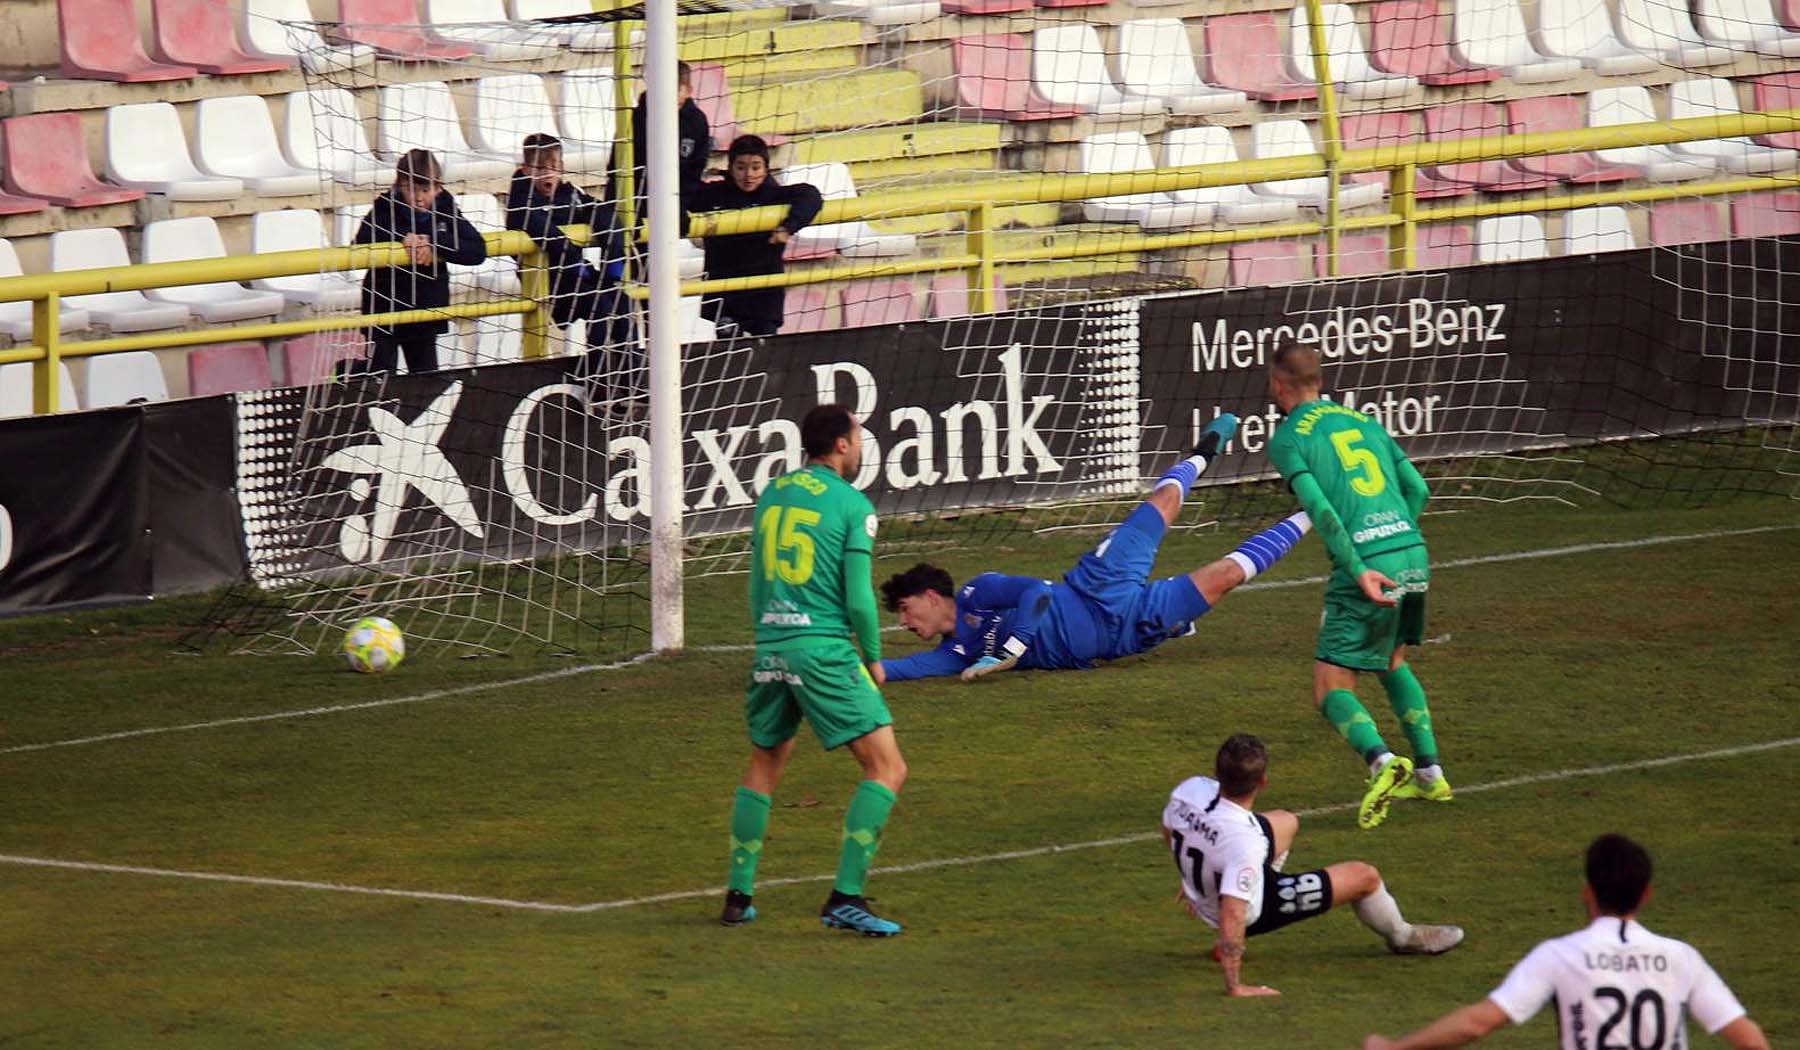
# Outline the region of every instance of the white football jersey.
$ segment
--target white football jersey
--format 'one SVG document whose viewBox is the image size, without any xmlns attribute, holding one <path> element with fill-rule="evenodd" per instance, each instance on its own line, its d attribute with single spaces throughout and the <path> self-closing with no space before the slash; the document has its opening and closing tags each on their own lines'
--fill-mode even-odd
<svg viewBox="0 0 1800 1050">
<path fill-rule="evenodd" d="M 1220 894 L 1246 901 L 1246 926 L 1255 923 L 1261 912 L 1265 866 L 1269 857 L 1269 842 L 1253 813 L 1222 797 L 1218 781 L 1198 775 L 1179 784 L 1171 794 L 1162 818 L 1181 877 L 1181 886 L 1192 911 L 1211 926 L 1218 928 Z"/>
<path fill-rule="evenodd" d="M 1553 998 L 1556 1005 L 1561 1047 L 1567 1050 L 1607 1047 L 1625 1050 L 1659 1050 L 1686 1047 L 1685 1014 L 1690 1013 L 1710 1035 L 1744 1014 L 1745 1010 L 1699 952 L 1684 942 L 1655 935 L 1635 921 L 1603 916 L 1581 931 L 1542 942 L 1518 964 L 1488 997 L 1516 1024 L 1524 1023 Z"/>
</svg>

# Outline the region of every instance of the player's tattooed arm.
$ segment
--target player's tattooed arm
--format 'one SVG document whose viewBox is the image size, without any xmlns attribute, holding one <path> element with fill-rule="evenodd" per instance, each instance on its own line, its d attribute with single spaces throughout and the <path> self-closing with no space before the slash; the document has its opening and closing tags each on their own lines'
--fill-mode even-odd
<svg viewBox="0 0 1800 1050">
<path fill-rule="evenodd" d="M 1226 995 L 1235 997 L 1278 995 L 1278 990 L 1264 986 L 1244 985 L 1239 978 L 1245 949 L 1247 903 L 1241 899 L 1222 895 L 1219 900 L 1219 936 L 1214 950 L 1224 974 Z"/>
</svg>

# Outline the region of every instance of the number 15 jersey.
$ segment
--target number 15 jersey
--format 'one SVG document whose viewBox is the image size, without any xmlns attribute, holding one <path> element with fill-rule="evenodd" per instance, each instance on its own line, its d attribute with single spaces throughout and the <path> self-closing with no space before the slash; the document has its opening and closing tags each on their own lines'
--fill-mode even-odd
<svg viewBox="0 0 1800 1050">
<path fill-rule="evenodd" d="M 871 502 L 827 465 L 815 464 L 773 480 L 760 495 L 753 520 L 749 594 L 755 641 L 760 645 L 776 645 L 811 637 L 845 639 L 851 635 L 846 593 L 844 555 L 853 551 L 871 555 L 878 523 Z"/>
<path fill-rule="evenodd" d="M 1687 1046 L 1684 1014 L 1691 1013 L 1710 1035 L 1745 1014 L 1744 1008 L 1696 949 L 1680 941 L 1653 934 L 1635 921 L 1603 915 L 1582 931 L 1542 942 L 1518 964 L 1488 997 L 1516 1024 L 1522 1024 L 1554 999 L 1563 1050 L 1664 1050 Z"/>
</svg>

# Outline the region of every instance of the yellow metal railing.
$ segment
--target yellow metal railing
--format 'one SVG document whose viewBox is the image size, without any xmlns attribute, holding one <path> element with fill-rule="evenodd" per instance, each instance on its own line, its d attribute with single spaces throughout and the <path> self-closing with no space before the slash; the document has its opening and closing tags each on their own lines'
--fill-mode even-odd
<svg viewBox="0 0 1800 1050">
<path fill-rule="evenodd" d="M 1383 229 L 1390 231 L 1390 262 L 1399 269 L 1414 266 L 1418 225 L 1423 223 L 1685 197 L 1732 194 L 1800 185 L 1800 175 L 1749 177 L 1421 207 L 1414 191 L 1419 167 L 1730 137 L 1800 131 L 1800 108 L 1604 127 L 1408 144 L 1201 166 L 1094 175 L 1053 175 L 826 201 L 816 221 L 823 223 L 948 213 L 966 215 L 963 252 L 923 258 L 831 265 L 775 275 L 683 282 L 682 295 L 794 286 L 871 277 L 961 271 L 969 276 L 972 309 L 989 312 L 997 266 L 1289 237 Z M 544 257 L 522 231 L 487 234 L 490 254 L 520 257 L 522 290 L 519 298 L 455 304 L 443 309 L 371 316 L 327 316 L 284 322 L 62 342 L 59 326 L 61 301 L 66 296 L 404 265 L 404 249 L 397 245 L 375 245 L 0 278 L 0 301 L 34 302 L 33 345 L 0 350 L 0 362 L 34 362 L 34 411 L 58 410 L 58 365 L 68 357 L 270 338 L 420 320 L 525 315 L 525 355 L 542 356 L 551 330 L 548 274 Z M 1018 204 L 1075 202 L 1097 197 L 1318 177 L 1332 180 L 1363 172 L 1390 172 L 1392 177 L 1387 212 L 1334 218 L 1225 230 L 1097 233 L 1075 243 L 1003 250 L 994 236 L 996 208 Z M 785 216 L 785 208 L 772 207 L 693 215 L 690 234 L 700 237 L 771 231 Z M 585 244 L 586 229 L 569 228 L 570 238 Z M 647 293 L 635 284 L 626 293 L 641 299 Z"/>
</svg>

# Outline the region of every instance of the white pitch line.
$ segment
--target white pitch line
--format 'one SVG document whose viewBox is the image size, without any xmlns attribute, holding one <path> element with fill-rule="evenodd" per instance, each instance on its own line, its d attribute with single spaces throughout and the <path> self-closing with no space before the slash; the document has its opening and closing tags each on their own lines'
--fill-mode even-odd
<svg viewBox="0 0 1800 1050">
<path fill-rule="evenodd" d="M 562 913 L 587 913 L 718 896 L 722 891 L 715 887 L 579 904 L 566 904 L 431 891 L 358 886 L 349 884 L 0 854 L 0 864 L 110 874 L 133 875 L 476 905 L 521 910 Z M 1690 762 L 1734 757 L 1800 745 L 1800 736 L 1757 743 L 1583 768 L 1547 771 L 1457 788 L 1458 794 L 1467 795 L 1573 779 L 1665 767 Z M 870 875 L 892 875 L 1003 862 L 1133 844 L 1157 839 L 1158 833 L 1145 832 L 1107 838 L 994 853 L 934 859 L 873 869 Z M 761 888 L 821 883 L 835 879 L 835 873 L 760 880 Z M 1298 816 L 1309 818 L 1355 809 L 1356 802 L 1331 804 L 1297 811 Z"/>
</svg>

